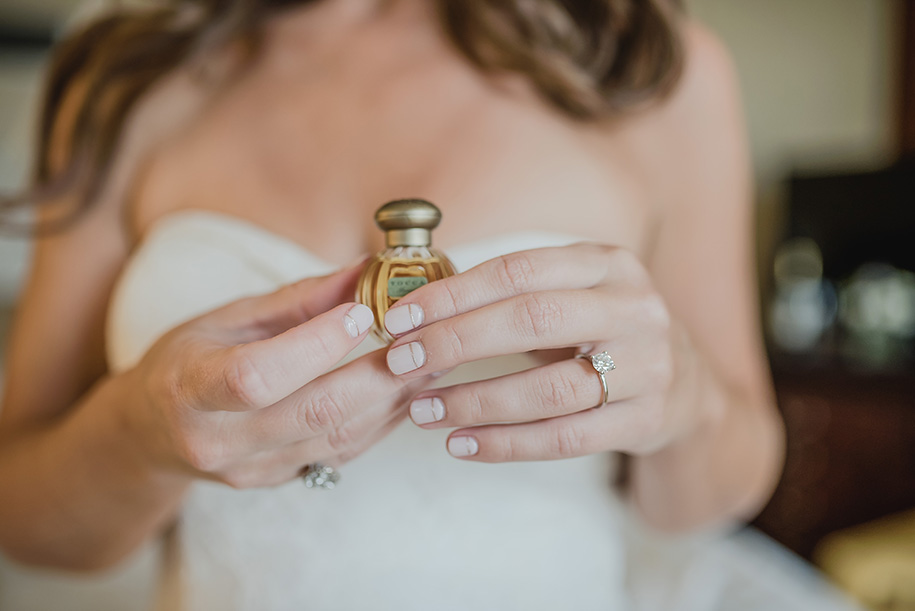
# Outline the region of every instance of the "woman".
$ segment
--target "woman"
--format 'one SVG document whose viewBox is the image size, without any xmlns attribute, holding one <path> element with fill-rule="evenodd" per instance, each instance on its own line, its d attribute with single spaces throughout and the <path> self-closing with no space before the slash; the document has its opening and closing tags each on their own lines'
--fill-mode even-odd
<svg viewBox="0 0 915 611">
<path fill-rule="evenodd" d="M 763 504 L 777 478 L 783 445 L 757 326 L 751 265 L 750 190 L 746 149 L 733 72 L 720 45 L 666 0 L 535 2 L 389 0 L 213 0 L 105 20 L 62 48 L 50 91 L 38 177 L 50 193 L 41 222 L 64 227 L 43 236 L 12 338 L 2 419 L 0 542 L 6 553 L 27 563 L 74 569 L 111 568 L 169 530 L 165 607 L 208 608 L 623 608 L 623 589 L 622 498 L 650 525 L 682 531 L 750 517 Z M 366 340 L 370 316 L 350 300 L 359 262 L 317 279 L 382 246 L 371 213 L 383 202 L 416 194 L 439 204 L 446 219 L 434 238 L 467 273 L 415 290 L 387 320 L 397 339 L 389 349 Z M 304 465 L 337 467 L 344 477 L 332 492 L 309 490 L 298 479 Z M 616 452 L 631 456 L 623 497 L 611 485 Z M 618 369 L 600 373 L 582 355 L 612 354 Z M 334 369 L 358 345 L 363 354 Z"/>
</svg>

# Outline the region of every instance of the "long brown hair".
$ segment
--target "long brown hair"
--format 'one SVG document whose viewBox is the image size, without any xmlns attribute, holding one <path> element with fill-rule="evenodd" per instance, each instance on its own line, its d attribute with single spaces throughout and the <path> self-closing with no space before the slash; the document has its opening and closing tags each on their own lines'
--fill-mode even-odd
<svg viewBox="0 0 915 611">
<path fill-rule="evenodd" d="M 61 193 L 76 194 L 75 207 L 51 226 L 68 222 L 92 204 L 108 177 L 126 119 L 142 95 L 173 69 L 227 43 L 238 41 L 254 52 L 263 20 L 286 8 L 316 3 L 322 0 L 158 0 L 151 8 L 119 10 L 93 22 L 62 41 L 53 55 L 44 96 L 31 192 L 0 204 L 0 212 L 51 200 Z M 680 73 L 683 55 L 675 21 L 681 8 L 679 0 L 433 0 L 437 5 L 441 26 L 456 47 L 481 70 L 489 72 L 509 71 L 525 74 L 544 98 L 568 116 L 589 120 L 620 111 L 645 100 L 661 97 L 673 87 Z M 59 117 L 64 100 L 76 96 L 74 118 L 60 135 Z M 51 160 L 52 132 L 56 141 L 65 143 L 60 159 Z"/>
</svg>

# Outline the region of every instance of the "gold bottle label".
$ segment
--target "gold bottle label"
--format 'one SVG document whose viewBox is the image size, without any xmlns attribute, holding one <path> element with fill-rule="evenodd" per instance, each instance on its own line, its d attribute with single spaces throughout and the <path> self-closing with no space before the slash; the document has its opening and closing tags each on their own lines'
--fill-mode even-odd
<svg viewBox="0 0 915 611">
<path fill-rule="evenodd" d="M 423 286 L 429 283 L 425 276 L 403 276 L 401 277 L 393 277 L 389 278 L 387 283 L 388 291 L 388 296 L 393 299 L 398 299 Z"/>
<path fill-rule="evenodd" d="M 442 253 L 426 248 L 409 248 L 389 249 L 378 254 L 370 260 L 363 271 L 357 286 L 356 300 L 370 307 L 375 314 L 374 335 L 383 341 L 390 343 L 393 339 L 383 326 L 384 315 L 398 300 L 412 291 L 427 284 L 455 274 L 454 266 Z"/>
</svg>

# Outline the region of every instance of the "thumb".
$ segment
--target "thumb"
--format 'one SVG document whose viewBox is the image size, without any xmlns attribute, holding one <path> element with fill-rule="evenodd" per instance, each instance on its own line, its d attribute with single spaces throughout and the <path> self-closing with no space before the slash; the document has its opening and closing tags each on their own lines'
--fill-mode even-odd
<svg viewBox="0 0 915 611">
<path fill-rule="evenodd" d="M 227 305 L 213 313 L 215 323 L 236 330 L 244 336 L 241 341 L 248 342 L 275 336 L 301 324 L 341 304 L 353 301 L 357 279 L 366 263 L 366 257 L 358 262 L 330 275 L 306 278 L 283 287 L 272 293 L 241 299 Z"/>
</svg>

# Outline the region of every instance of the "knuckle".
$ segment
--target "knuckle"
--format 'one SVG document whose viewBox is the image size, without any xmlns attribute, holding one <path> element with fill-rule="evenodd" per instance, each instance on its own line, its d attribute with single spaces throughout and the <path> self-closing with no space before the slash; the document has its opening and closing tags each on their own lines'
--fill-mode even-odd
<svg viewBox="0 0 915 611">
<path fill-rule="evenodd" d="M 453 289 L 452 284 L 448 278 L 435 284 L 442 291 L 444 303 L 442 305 L 443 313 L 445 317 L 450 317 L 464 311 L 463 301 L 460 297 L 458 292 Z"/>
<path fill-rule="evenodd" d="M 329 432 L 327 437 L 329 446 L 336 452 L 342 452 L 355 444 L 355 436 L 350 426 L 346 425 L 333 429 Z"/>
<path fill-rule="evenodd" d="M 236 351 L 224 371 L 224 385 L 230 398 L 249 408 L 265 407 L 268 403 L 269 390 L 262 373 L 255 363 L 245 355 Z"/>
<path fill-rule="evenodd" d="M 608 246 L 606 252 L 611 259 L 615 267 L 630 275 L 641 276 L 643 271 L 644 267 L 638 257 L 630 250 L 617 246 Z"/>
<path fill-rule="evenodd" d="M 307 290 L 312 288 L 310 279 L 306 280 L 287 284 L 278 291 L 279 296 L 283 303 L 288 303 L 288 313 L 297 321 L 306 321 L 312 319 L 312 314 L 307 305 L 308 301 L 302 298 L 306 293 Z"/>
<path fill-rule="evenodd" d="M 525 253 L 515 253 L 503 256 L 499 260 L 500 264 L 498 268 L 499 279 L 503 285 L 507 287 L 511 292 L 519 294 L 526 292 L 533 286 L 535 279 L 535 267 L 529 255 Z"/>
<path fill-rule="evenodd" d="M 336 361 L 340 356 L 340 351 L 339 347 L 332 343 L 330 335 L 326 333 L 311 333 L 309 337 L 313 343 L 309 348 L 308 352 L 318 359 L 320 362 L 325 363 L 329 360 Z"/>
<path fill-rule="evenodd" d="M 339 454 L 333 459 L 333 463 L 338 466 L 340 466 L 353 460 L 362 454 L 367 448 L 363 447 L 357 447 L 355 448 L 351 448 Z"/>
<path fill-rule="evenodd" d="M 214 473 L 220 470 L 224 466 L 226 459 L 225 453 L 215 444 L 199 440 L 192 436 L 185 436 L 179 440 L 179 454 L 189 466 L 202 473 Z"/>
<path fill-rule="evenodd" d="M 219 476 L 219 481 L 232 488 L 238 490 L 245 490 L 263 486 L 260 476 L 254 472 L 248 469 L 239 468 L 226 471 Z"/>
<path fill-rule="evenodd" d="M 192 347 L 181 343 L 178 347 L 185 358 L 177 359 L 171 354 L 162 355 L 151 374 L 146 376 L 145 389 L 154 400 L 164 405 L 172 407 L 190 408 L 199 402 L 201 396 L 208 393 L 201 393 L 200 380 L 206 380 L 205 372 L 201 370 L 206 360 L 205 354 L 199 358 L 186 358 L 187 353 L 197 356 Z"/>
<path fill-rule="evenodd" d="M 642 309 L 647 323 L 665 335 L 670 329 L 671 325 L 671 317 L 668 309 L 666 303 L 661 296 L 654 293 L 643 300 Z"/>
<path fill-rule="evenodd" d="M 577 404 L 577 389 L 569 378 L 557 371 L 552 371 L 548 370 L 537 377 L 539 388 L 540 396 L 545 407 L 550 408 L 560 408 Z"/>
<path fill-rule="evenodd" d="M 184 407 L 192 403 L 192 393 L 189 388 L 187 371 L 183 371 L 179 369 L 170 369 L 160 376 L 156 376 L 152 379 L 151 390 L 151 395 L 168 406 Z"/>
<path fill-rule="evenodd" d="M 324 431 L 330 432 L 338 429 L 343 426 L 345 419 L 341 404 L 340 398 L 334 395 L 327 388 L 318 388 L 314 393 L 304 409 L 299 410 L 302 420 L 301 424 L 306 437 Z"/>
<path fill-rule="evenodd" d="M 623 250 L 621 247 L 609 244 L 601 243 L 592 243 L 588 245 L 595 250 L 596 253 L 610 259 L 614 258 L 619 252 Z"/>
<path fill-rule="evenodd" d="M 432 342 L 423 342 L 427 345 L 435 346 L 444 361 L 443 364 L 454 364 L 463 362 L 464 357 L 466 353 L 463 339 L 457 329 L 452 325 L 446 325 Z"/>
<path fill-rule="evenodd" d="M 609 270 L 610 269 L 614 270 L 614 275 L 622 277 L 632 284 L 639 286 L 650 286 L 652 281 L 650 276 L 643 263 L 636 254 L 625 248 L 617 246 L 604 246 L 604 252 Z"/>
<path fill-rule="evenodd" d="M 459 409 L 453 420 L 449 418 L 455 425 L 460 426 L 468 424 L 480 423 L 485 422 L 486 409 L 484 403 L 481 393 L 476 389 L 472 389 L 467 392 L 464 400 L 457 404 L 464 409 Z"/>
<path fill-rule="evenodd" d="M 501 458 L 506 462 L 512 462 L 519 458 L 517 455 L 517 451 L 513 442 L 511 435 L 504 435 L 501 445 Z"/>
<path fill-rule="evenodd" d="M 562 314 L 561 309 L 556 301 L 543 295 L 533 294 L 528 294 L 521 299 L 517 308 L 516 317 L 521 333 L 530 337 L 544 337 L 550 335 L 561 323 Z"/>
<path fill-rule="evenodd" d="M 571 426 L 564 426 L 560 425 L 555 427 L 553 434 L 553 454 L 561 458 L 570 458 L 579 456 L 583 454 L 584 442 L 584 436 L 583 432 L 576 428 Z"/>
<path fill-rule="evenodd" d="M 620 269 L 620 266 L 626 266 L 625 255 L 625 250 L 618 246 L 606 244 L 593 244 L 592 246 L 596 251 L 596 257 L 602 259 L 607 270 L 614 269 Z"/>
</svg>

